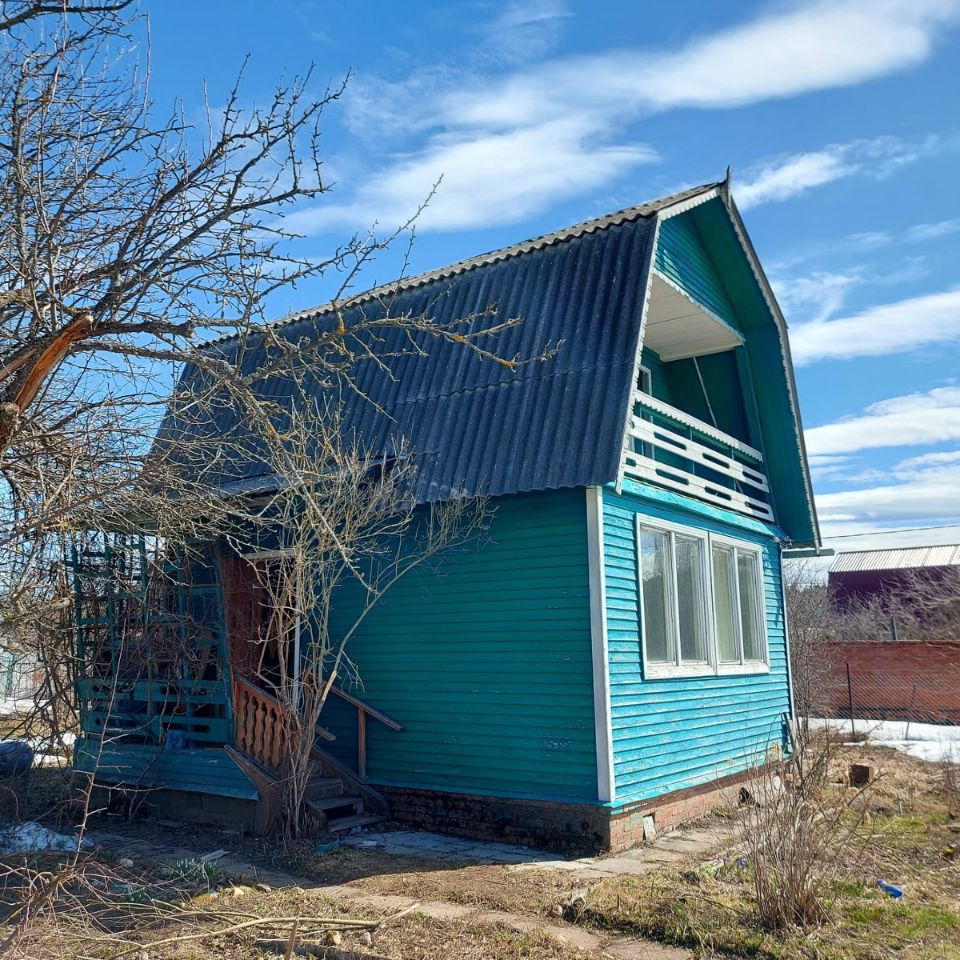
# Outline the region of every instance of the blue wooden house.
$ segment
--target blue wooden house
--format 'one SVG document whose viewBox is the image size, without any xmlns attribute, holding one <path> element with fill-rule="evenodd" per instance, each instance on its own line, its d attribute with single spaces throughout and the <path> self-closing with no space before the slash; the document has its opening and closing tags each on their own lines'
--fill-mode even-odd
<svg viewBox="0 0 960 960">
<path fill-rule="evenodd" d="M 717 791 L 788 748 L 791 696 L 781 566 L 784 549 L 819 546 L 786 326 L 725 181 L 685 191 L 464 261 L 355 297 L 347 310 L 405 309 L 449 321 L 495 307 L 501 317 L 523 317 L 496 345 L 500 355 L 534 356 L 552 345 L 553 359 L 506 369 L 444 342 L 398 360 L 391 377 L 373 363 L 356 372 L 363 399 L 348 402 L 345 425 L 376 451 L 403 439 L 416 464 L 415 496 L 423 504 L 454 497 L 489 496 L 496 510 L 485 540 L 401 581 L 367 620 L 350 647 L 363 688 L 340 687 L 324 712 L 327 809 L 334 828 L 361 824 L 361 807 L 403 821 L 470 835 L 603 849 L 628 845 L 716 803 Z M 138 729 L 179 730 L 175 749 L 159 750 L 156 736 L 112 736 L 99 762 L 100 783 L 148 782 L 181 817 L 247 817 L 254 826 L 270 781 L 246 753 L 249 743 L 240 720 L 261 695 L 236 673 L 228 608 L 242 588 L 227 564 L 213 560 L 193 577 L 210 609 L 209 652 L 203 677 L 184 678 L 176 696 L 202 708 L 163 714 L 164 688 L 137 689 L 126 705 L 140 716 Z M 98 732 L 117 724 L 99 708 L 97 680 L 88 678 L 82 691 L 85 735 L 77 745 L 77 766 L 92 770 Z M 302 343 L 330 316 L 323 307 L 281 321 L 282 335 Z M 248 370 L 263 362 L 262 344 L 222 342 Z M 237 464 L 237 488 L 258 482 L 258 464 Z"/>
</svg>

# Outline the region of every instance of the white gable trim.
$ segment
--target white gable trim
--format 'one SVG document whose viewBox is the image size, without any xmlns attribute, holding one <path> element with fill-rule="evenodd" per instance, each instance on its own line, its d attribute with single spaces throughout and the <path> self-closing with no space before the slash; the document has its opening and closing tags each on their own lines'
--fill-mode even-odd
<svg viewBox="0 0 960 960">
<path fill-rule="evenodd" d="M 645 286 L 640 325 L 635 353 L 629 394 L 625 409 L 624 421 L 621 434 L 622 438 L 620 461 L 616 478 L 616 486 L 617 494 L 621 492 L 625 472 L 626 460 L 632 441 L 630 430 L 633 413 L 637 382 L 640 374 L 641 360 L 645 336 L 646 326 L 652 292 L 656 251 L 658 242 L 661 222 L 661 213 L 654 216 L 654 229 L 649 252 L 649 264 L 645 280 Z"/>
<path fill-rule="evenodd" d="M 789 343 L 786 320 L 781 310 L 731 195 L 728 180 L 719 194 L 722 200 L 742 249 L 777 328 L 780 342 L 781 356 L 787 381 L 789 399 L 793 418 L 795 438 L 799 449 L 807 503 L 813 525 L 816 547 L 822 546 L 819 522 L 814 501 L 793 365 Z"/>
<path fill-rule="evenodd" d="M 612 802 L 615 798 L 615 789 L 608 653 L 608 635 L 605 586 L 602 488 L 598 486 L 586 487 L 588 555 L 595 732 L 597 765 L 597 783 L 598 799 L 602 802 Z"/>
</svg>

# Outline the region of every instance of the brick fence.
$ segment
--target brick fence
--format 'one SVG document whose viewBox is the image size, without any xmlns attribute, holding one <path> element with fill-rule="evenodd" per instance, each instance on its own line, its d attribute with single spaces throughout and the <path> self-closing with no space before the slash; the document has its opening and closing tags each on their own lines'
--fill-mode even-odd
<svg viewBox="0 0 960 960">
<path fill-rule="evenodd" d="M 850 692 L 848 688 L 848 667 L 855 717 L 940 723 L 960 723 L 960 643 L 887 641 L 877 642 L 829 643 L 827 651 L 831 664 L 830 678 L 823 695 L 826 716 L 847 717 L 850 713 Z"/>
</svg>

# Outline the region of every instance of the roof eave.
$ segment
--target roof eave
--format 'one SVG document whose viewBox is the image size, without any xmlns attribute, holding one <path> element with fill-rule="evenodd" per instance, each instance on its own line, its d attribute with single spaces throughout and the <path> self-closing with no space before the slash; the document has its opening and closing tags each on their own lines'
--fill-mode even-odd
<svg viewBox="0 0 960 960">
<path fill-rule="evenodd" d="M 729 178 L 719 186 L 718 194 L 722 199 L 778 330 L 791 407 L 793 415 L 795 436 L 798 444 L 807 503 L 815 539 L 809 543 L 797 541 L 794 546 L 799 547 L 810 546 L 818 549 L 822 547 L 822 540 L 814 498 L 804 434 L 786 320 L 784 316 L 731 194 Z"/>
</svg>

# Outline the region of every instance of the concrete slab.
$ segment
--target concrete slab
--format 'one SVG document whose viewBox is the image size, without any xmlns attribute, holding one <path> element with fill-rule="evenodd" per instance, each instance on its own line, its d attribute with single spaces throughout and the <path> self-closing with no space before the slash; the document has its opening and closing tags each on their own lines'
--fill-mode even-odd
<svg viewBox="0 0 960 960">
<path fill-rule="evenodd" d="M 692 960 L 695 956 L 693 951 L 665 944 L 644 940 L 643 941 L 626 938 L 608 942 L 604 948 L 604 953 L 619 960 Z"/>
<path fill-rule="evenodd" d="M 423 831 L 383 831 L 375 833 L 371 832 L 343 838 L 341 845 L 401 856 L 425 857 L 445 860 L 480 861 L 490 864 L 517 864 L 538 863 L 555 860 L 556 856 L 546 852 L 498 842 L 483 842 Z"/>
</svg>

